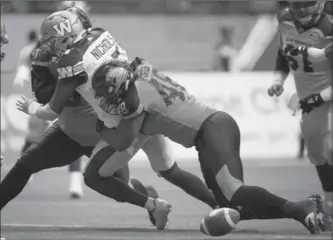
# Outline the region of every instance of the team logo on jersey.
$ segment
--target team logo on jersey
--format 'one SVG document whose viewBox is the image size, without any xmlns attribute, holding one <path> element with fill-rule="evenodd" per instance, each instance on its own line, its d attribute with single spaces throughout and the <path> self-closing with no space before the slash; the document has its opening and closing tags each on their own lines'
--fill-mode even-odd
<svg viewBox="0 0 333 240">
<path fill-rule="evenodd" d="M 119 102 L 115 103 L 110 103 L 107 98 L 103 98 L 100 102 L 100 108 L 105 112 L 111 115 L 127 115 L 129 114 L 129 110 L 127 108 L 126 102 L 124 101 L 120 101 L 120 99 L 119 98 Z"/>
<path fill-rule="evenodd" d="M 67 67 L 62 67 L 57 69 L 58 75 L 58 79 L 69 78 L 69 77 L 73 77 L 74 75 L 73 67 L 71 66 L 65 66 Z"/>
<path fill-rule="evenodd" d="M 64 37 L 66 33 L 71 33 L 72 31 L 72 27 L 70 21 L 70 19 L 66 19 L 66 20 L 60 22 L 54 25 L 53 24 L 53 28 L 57 33 L 59 35 L 62 37 Z"/>
</svg>

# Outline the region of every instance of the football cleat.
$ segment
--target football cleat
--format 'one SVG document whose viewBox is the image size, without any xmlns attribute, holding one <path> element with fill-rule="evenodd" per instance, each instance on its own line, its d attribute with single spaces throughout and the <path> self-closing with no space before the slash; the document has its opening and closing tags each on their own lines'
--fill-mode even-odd
<svg viewBox="0 0 333 240">
<path fill-rule="evenodd" d="M 168 216 L 171 210 L 171 205 L 166 201 L 159 198 L 155 198 L 157 199 L 154 199 L 155 208 L 152 212 L 151 210 L 150 212 L 154 218 L 155 218 L 156 222 L 155 226 L 157 230 L 162 230 L 167 226 L 168 220 Z"/>
<path fill-rule="evenodd" d="M 324 209 L 323 211 L 324 205 L 324 198 L 319 195 L 313 195 L 309 198 L 311 198 L 315 201 L 316 201 L 318 207 L 317 212 L 317 219 L 319 227 L 322 232 L 333 232 L 333 230 L 332 217 L 324 213 Z"/>
<path fill-rule="evenodd" d="M 317 216 L 318 209 L 317 202 L 311 196 L 309 199 L 295 203 L 295 210 L 300 217 L 297 220 L 312 234 L 319 234 L 320 232 L 319 223 L 318 225 Z"/>
<path fill-rule="evenodd" d="M 159 197 L 157 192 L 155 188 L 151 186 L 144 186 L 139 180 L 135 179 L 131 179 L 130 181 L 132 185 L 135 190 L 141 193 L 149 196 L 150 197 L 155 199 Z M 149 219 L 151 223 L 155 226 L 156 226 L 156 220 L 151 212 L 148 211 Z"/>
</svg>

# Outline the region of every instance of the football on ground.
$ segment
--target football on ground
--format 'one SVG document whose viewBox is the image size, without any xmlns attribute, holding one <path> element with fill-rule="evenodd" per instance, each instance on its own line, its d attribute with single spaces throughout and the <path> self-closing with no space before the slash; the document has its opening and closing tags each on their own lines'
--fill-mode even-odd
<svg viewBox="0 0 333 240">
<path fill-rule="evenodd" d="M 209 213 L 202 221 L 200 227 L 200 231 L 207 235 L 212 236 L 221 236 L 227 234 L 237 227 L 236 226 L 240 219 L 240 215 L 238 211 L 233 209 L 227 208 L 219 208 L 221 209 L 216 209 Z"/>
</svg>

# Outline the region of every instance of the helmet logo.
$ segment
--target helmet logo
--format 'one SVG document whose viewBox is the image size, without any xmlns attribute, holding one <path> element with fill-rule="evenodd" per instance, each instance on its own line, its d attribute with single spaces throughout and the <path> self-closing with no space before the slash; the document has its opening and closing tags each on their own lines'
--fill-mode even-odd
<svg viewBox="0 0 333 240">
<path fill-rule="evenodd" d="M 60 22 L 54 25 L 53 24 L 53 29 L 62 37 L 64 37 L 66 33 L 68 33 L 66 34 L 72 33 L 72 27 L 70 21 L 70 19 L 66 19 L 66 20 Z"/>
</svg>

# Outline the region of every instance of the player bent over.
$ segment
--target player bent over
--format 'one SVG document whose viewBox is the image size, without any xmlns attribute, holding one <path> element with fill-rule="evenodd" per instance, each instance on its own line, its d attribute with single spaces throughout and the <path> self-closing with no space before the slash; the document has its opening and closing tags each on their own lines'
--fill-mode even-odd
<svg viewBox="0 0 333 240">
<path fill-rule="evenodd" d="M 242 168 L 238 153 L 239 135 L 238 128 L 226 130 L 226 139 L 229 130 L 237 135 L 230 137 L 236 141 L 223 141 L 223 152 L 217 151 L 217 144 L 211 146 L 205 141 L 195 141 L 197 135 L 203 137 L 199 130 L 207 118 L 214 115 L 213 122 L 226 120 L 234 127 L 238 127 L 227 114 L 216 114 L 219 118 L 215 119 L 215 110 L 210 109 L 201 104 L 186 98 L 187 94 L 185 89 L 178 85 L 174 85 L 169 78 L 164 78 L 156 74 L 152 77 L 152 67 L 148 64 L 148 73 L 145 65 L 138 60 L 133 62 L 133 69 L 142 70 L 143 78 L 147 72 L 147 84 L 154 84 L 152 94 L 148 93 L 147 97 L 151 97 L 161 108 L 166 107 L 163 111 L 171 114 L 170 119 L 160 114 L 154 115 L 159 119 L 156 123 L 148 121 L 152 124 L 152 132 L 141 131 L 147 135 L 163 134 L 188 147 L 196 144 L 200 152 L 201 165 L 208 185 L 213 191 L 220 205 L 237 207 L 242 204 L 248 212 L 255 212 L 255 216 L 262 218 L 271 218 L 292 217 L 303 223 L 310 231 L 314 232 L 314 225 L 312 211 L 314 206 L 311 201 L 292 203 L 272 195 L 261 188 L 251 187 L 244 187 L 242 183 Z M 135 110 L 132 105 L 126 106 L 127 98 L 123 101 L 122 96 L 130 82 L 134 90 L 135 85 L 126 61 L 121 61 L 125 66 L 116 68 L 118 75 L 101 85 L 94 80 L 94 73 L 105 66 L 113 66 L 111 62 L 121 55 L 123 51 L 110 34 L 102 29 L 92 29 L 87 31 L 79 38 L 75 38 L 76 34 L 71 36 L 77 41 L 71 47 L 58 61 L 58 72 L 62 74 L 59 79 L 56 91 L 49 104 L 42 106 L 30 101 L 24 100 L 18 102 L 18 108 L 23 111 L 43 118 L 57 115 L 62 112 L 63 106 L 76 89 L 91 105 L 97 113 L 99 118 L 110 128 L 115 125 L 117 135 L 111 136 L 102 131 L 102 136 L 106 136 L 107 143 L 121 151 L 126 150 L 139 136 L 140 125 L 135 125 L 140 118 L 128 121 L 117 126 L 123 115 L 127 115 Z M 64 39 L 68 39 L 67 34 L 66 38 L 57 36 L 57 46 L 62 45 Z M 106 82 L 102 70 L 102 77 L 98 78 Z M 186 110 L 190 110 L 189 119 L 186 114 Z M 230 170 L 235 177 L 230 176 L 227 164 Z M 108 149 L 103 148 L 98 153 L 102 153 Z M 252 196 L 252 201 L 247 205 L 250 198 L 247 196 Z M 210 126 L 206 131 L 212 131 Z M 174 117 L 176 121 L 169 121 Z M 232 147 L 230 153 L 228 146 Z M 189 121 L 183 124 L 183 120 Z M 65 74 L 68 69 L 72 70 Z M 224 157 L 229 155 L 230 159 Z M 63 16 L 64 13 L 57 13 Z M 168 104 L 165 107 L 162 103 Z M 72 18 L 66 14 L 67 18 Z"/>
<path fill-rule="evenodd" d="M 332 148 L 332 133 L 331 129 L 332 119 L 332 46 L 333 28 L 332 16 L 323 12 L 325 1 L 312 1 L 308 2 L 302 1 L 291 1 L 288 8 L 281 12 L 279 16 L 280 48 L 278 52 L 276 67 L 277 76 L 271 87 L 267 90 L 270 96 L 280 96 L 283 92 L 283 84 L 289 73 L 293 74 L 295 79 L 296 89 L 299 100 L 299 106 L 302 111 L 302 121 L 301 128 L 308 150 L 308 156 L 310 160 L 316 167 L 324 192 L 325 197 L 324 206 L 324 212 L 328 215 L 333 215 L 333 171 Z M 325 231 L 325 222 L 322 215 L 318 215 L 321 228 Z"/>
</svg>

